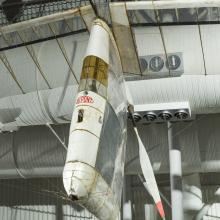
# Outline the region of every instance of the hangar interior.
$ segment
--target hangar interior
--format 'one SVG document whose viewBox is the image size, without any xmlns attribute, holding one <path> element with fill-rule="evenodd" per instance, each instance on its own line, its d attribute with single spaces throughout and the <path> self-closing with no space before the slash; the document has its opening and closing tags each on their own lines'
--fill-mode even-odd
<svg viewBox="0 0 220 220">
<path fill-rule="evenodd" d="M 113 1 L 46 0 L 0 1 L 0 111 L 0 220 L 36 220 L 99 219 L 84 208 L 79 206 L 67 197 L 62 180 L 62 174 L 66 158 L 71 118 L 78 89 L 83 61 L 90 35 L 89 20 L 93 18 L 93 14 L 85 11 L 89 5 L 112 29 L 119 13 L 126 14 L 127 28 L 121 28 L 119 32 L 115 29 L 114 36 L 118 45 L 123 45 L 123 39 L 129 50 L 121 50 L 125 84 L 129 91 L 134 105 L 138 107 L 136 113 L 136 122 L 139 133 L 150 159 L 164 207 L 167 220 L 220 220 L 220 174 L 220 152 L 219 148 L 220 138 L 220 64 L 219 60 L 220 42 L 220 4 L 216 1 L 177 1 L 181 6 L 163 8 L 162 4 L 165 0 L 151 1 L 140 1 L 121 3 Z M 139 143 L 134 131 L 131 120 L 127 117 L 127 135 L 125 165 L 124 169 L 125 173 L 121 206 L 121 220 L 161 220 L 152 198 L 144 187 L 138 148 Z M 182 115 L 173 117 L 166 114 L 155 120 L 140 116 L 146 111 L 147 105 L 161 105 L 161 103 L 174 103 L 182 109 L 182 104 L 186 102 L 189 106 L 190 116 L 186 118 Z M 173 59 L 173 70 L 167 62 L 169 57 Z M 170 197 L 175 190 L 176 199 L 176 204 Z M 177 153 L 173 159 L 170 154 L 173 149 Z M 171 170 L 177 171 L 172 180 Z M 146 9 L 145 3 L 151 5 L 152 9 Z M 114 5 L 117 10 L 115 14 L 111 11 Z M 183 217 L 176 218 L 172 216 L 178 216 L 182 211 Z M 171 167 L 172 161 L 176 166 Z M 170 180 L 174 181 L 172 187 Z M 138 2 L 137 6 L 132 4 Z"/>
</svg>

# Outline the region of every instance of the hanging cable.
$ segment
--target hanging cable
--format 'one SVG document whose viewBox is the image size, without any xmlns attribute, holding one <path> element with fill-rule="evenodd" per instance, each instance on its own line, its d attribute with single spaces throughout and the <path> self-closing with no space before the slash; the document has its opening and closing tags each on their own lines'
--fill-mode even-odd
<svg viewBox="0 0 220 220">
<path fill-rule="evenodd" d="M 58 140 L 62 145 L 65 149 L 66 151 L 68 149 L 64 141 L 62 141 L 58 134 L 56 132 L 49 123 L 46 123 L 46 125 L 51 131 Z"/>
<path fill-rule="evenodd" d="M 170 66 L 168 61 L 168 57 L 167 50 L 165 43 L 165 40 L 162 28 L 160 24 L 160 20 L 159 13 L 154 4 L 154 0 L 152 0 L 152 4 L 154 8 L 154 12 L 157 24 L 158 24 L 158 26 L 160 33 L 163 46 L 164 51 L 165 53 L 166 59 L 168 63 L 169 76 L 171 77 L 171 73 Z"/>
<path fill-rule="evenodd" d="M 196 8 L 197 23 L 199 34 L 201 48 L 202 52 L 203 62 L 204 67 L 205 75 L 207 75 L 207 71 L 206 66 L 205 57 L 203 44 L 201 31 L 201 27 L 199 23 L 199 21 L 198 8 Z"/>
</svg>

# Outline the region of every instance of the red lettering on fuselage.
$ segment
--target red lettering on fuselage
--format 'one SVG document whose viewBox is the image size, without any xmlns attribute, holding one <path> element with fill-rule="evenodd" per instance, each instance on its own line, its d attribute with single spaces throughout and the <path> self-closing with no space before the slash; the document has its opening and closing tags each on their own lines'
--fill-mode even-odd
<svg viewBox="0 0 220 220">
<path fill-rule="evenodd" d="M 92 97 L 88 96 L 81 96 L 77 98 L 76 104 L 87 103 L 94 103 L 94 101 Z"/>
</svg>

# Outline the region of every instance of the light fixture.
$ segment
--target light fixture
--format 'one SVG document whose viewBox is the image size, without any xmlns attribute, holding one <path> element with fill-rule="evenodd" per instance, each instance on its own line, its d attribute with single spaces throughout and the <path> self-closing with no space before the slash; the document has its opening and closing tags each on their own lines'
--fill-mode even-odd
<svg viewBox="0 0 220 220">
<path fill-rule="evenodd" d="M 142 118 L 140 114 L 136 113 L 135 114 L 134 112 L 133 117 L 136 123 L 140 121 Z"/>
<path fill-rule="evenodd" d="M 154 122 L 152 121 L 156 120 L 157 117 L 156 114 L 152 112 L 149 112 L 142 117 L 145 118 L 147 122 Z"/>
<path fill-rule="evenodd" d="M 134 105 L 134 118 L 136 122 L 145 123 L 159 122 L 176 121 L 192 120 L 191 112 L 189 102 L 172 102 L 168 103 L 164 103 L 146 104 Z"/>
<path fill-rule="evenodd" d="M 187 112 L 184 110 L 180 110 L 178 111 L 173 115 L 178 119 L 183 120 L 188 118 L 189 116 L 188 112 Z"/>
<path fill-rule="evenodd" d="M 172 118 L 172 114 L 171 113 L 167 111 L 164 111 L 160 113 L 158 117 L 163 120 L 166 121 L 171 119 Z"/>
</svg>

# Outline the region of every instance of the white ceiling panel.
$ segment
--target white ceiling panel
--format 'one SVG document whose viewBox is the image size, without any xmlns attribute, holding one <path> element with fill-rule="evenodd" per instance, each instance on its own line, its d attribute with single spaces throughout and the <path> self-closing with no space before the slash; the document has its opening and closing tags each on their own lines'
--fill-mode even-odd
<svg viewBox="0 0 220 220">
<path fill-rule="evenodd" d="M 5 51 L 5 53 L 15 73 L 15 75 L 21 85 L 21 86 L 25 93 L 31 92 L 32 91 L 36 91 L 37 85 L 39 89 L 46 89 L 48 88 L 46 84 L 41 75 L 37 76 L 38 78 L 38 84 L 36 84 L 36 67 L 27 50 L 25 47 L 20 47 L 14 49 Z M 40 48 L 36 46 L 34 47 L 36 55 L 38 54 L 38 49 Z"/>
<path fill-rule="evenodd" d="M 201 25 L 201 33 L 205 59 L 207 74 L 220 74 L 220 61 L 219 63 L 220 55 L 220 25 Z"/>
<path fill-rule="evenodd" d="M 164 52 L 164 48 L 163 46 L 161 37 L 160 32 L 158 27 L 147 27 L 143 28 L 134 28 L 136 43 L 138 51 L 138 55 L 141 56 L 157 54 L 163 54 Z"/>
<path fill-rule="evenodd" d="M 165 26 L 161 27 L 161 33 L 158 27 L 149 27 L 137 28 L 135 29 L 136 39 L 138 50 L 139 56 L 159 54 L 165 54 L 165 50 L 162 41 L 161 34 L 162 33 L 164 40 L 165 46 L 167 53 L 174 53 L 181 52 L 183 57 L 184 70 L 184 74 L 189 74 L 193 75 L 198 74 L 205 74 L 204 65 L 201 46 L 198 25 L 193 25 L 191 26 Z"/>
<path fill-rule="evenodd" d="M 6 97 L 8 96 L 12 96 L 18 94 L 22 94 L 21 90 L 20 89 L 16 83 L 13 79 L 9 72 L 6 68 L 2 62 L 1 60 L 0 62 L 0 80 L 1 84 L 0 89 L 0 98 Z"/>
</svg>

